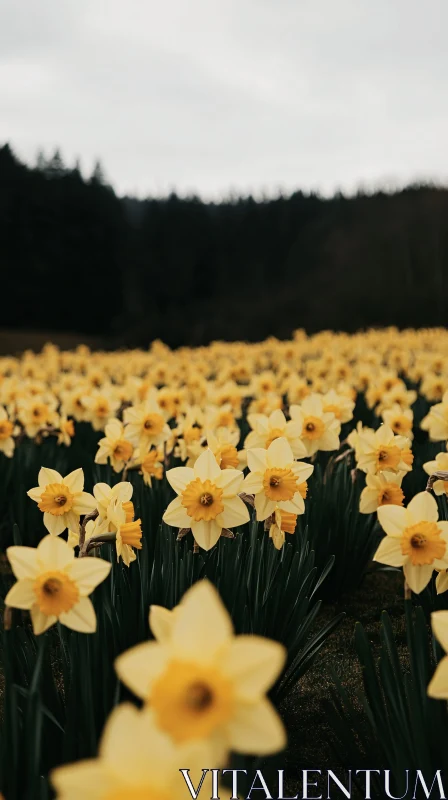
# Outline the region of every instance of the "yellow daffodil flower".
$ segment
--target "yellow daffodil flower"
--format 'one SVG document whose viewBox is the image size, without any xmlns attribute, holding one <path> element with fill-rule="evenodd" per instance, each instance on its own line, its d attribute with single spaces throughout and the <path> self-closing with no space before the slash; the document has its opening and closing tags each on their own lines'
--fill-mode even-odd
<svg viewBox="0 0 448 800">
<path fill-rule="evenodd" d="M 313 393 L 304 399 L 301 405 L 292 405 L 289 410 L 291 419 L 300 424 L 300 434 L 306 449 L 307 456 L 311 456 L 319 450 L 330 451 L 340 449 L 339 435 L 341 424 L 332 411 L 328 412 L 324 411 L 324 402 L 320 395 Z"/>
<path fill-rule="evenodd" d="M 285 731 L 276 711 L 266 697 L 266 693 L 280 674 L 287 653 L 279 643 L 256 636 L 234 636 L 231 620 L 215 589 L 207 581 L 199 581 L 184 595 L 172 622 L 158 640 L 140 644 L 118 657 L 115 664 L 120 679 L 146 704 L 158 728 L 167 734 L 179 745 L 194 741 L 207 741 L 213 748 L 217 762 L 222 762 L 229 751 L 265 755 L 281 750 L 286 744 Z"/>
<path fill-rule="evenodd" d="M 189 800 L 191 796 L 180 770 L 180 765 L 189 768 L 194 786 L 198 785 L 203 769 L 214 766 L 212 749 L 206 742 L 188 742 L 178 745 L 165 733 L 158 730 L 149 714 L 138 710 L 130 704 L 122 704 L 113 710 L 103 731 L 97 759 L 84 760 L 57 768 L 51 774 L 51 781 L 57 793 L 57 800 L 128 800 Z"/>
<path fill-rule="evenodd" d="M 112 568 L 110 563 L 98 558 L 75 558 L 73 550 L 68 544 L 58 537 L 46 535 L 36 548 L 20 546 L 12 546 L 7 549 L 7 555 L 17 581 L 10 590 L 5 599 L 5 605 L 17 608 L 30 610 L 34 633 L 40 635 L 58 620 L 69 628 L 85 633 L 93 633 L 96 629 L 96 615 L 89 597 L 94 588 L 106 578 Z"/>
<path fill-rule="evenodd" d="M 194 537 L 199 546 L 206 550 L 211 549 L 219 539 L 223 528 L 231 528 L 246 523 L 249 519 L 249 514 L 245 505 L 238 495 L 242 488 L 244 477 L 241 471 L 233 469 L 221 469 L 210 449 L 206 449 L 197 460 L 193 468 L 181 467 L 173 468 L 166 473 L 167 480 L 178 495 L 170 504 L 163 515 L 163 519 L 167 524 L 180 528 L 191 528 Z"/>
<path fill-rule="evenodd" d="M 294 514 L 303 514 L 305 509 L 304 500 L 300 486 L 307 480 L 314 470 L 313 465 L 302 462 L 294 461 L 292 450 L 287 440 L 282 437 L 274 440 L 267 450 L 260 448 L 251 449 L 247 451 L 248 466 L 250 470 L 249 475 L 245 478 L 243 488 L 246 493 L 255 495 L 255 507 L 258 520 L 263 521 L 273 514 L 276 509 Z"/>
<path fill-rule="evenodd" d="M 37 503 L 39 508 L 44 514 L 43 520 L 46 528 L 53 536 L 58 536 L 66 529 L 76 530 L 79 524 L 79 518 L 95 509 L 95 499 L 91 494 L 83 491 L 84 483 L 84 474 L 81 468 L 75 470 L 65 477 L 55 470 L 43 466 L 39 472 L 38 479 L 39 486 L 27 491 L 28 496 Z"/>
<path fill-rule="evenodd" d="M 434 497 L 427 492 L 420 492 L 410 502 L 406 509 L 396 505 L 383 505 L 378 508 L 378 519 L 386 535 L 375 552 L 374 560 L 391 566 L 402 567 L 406 581 L 413 592 L 419 594 L 429 582 L 434 570 L 444 570 L 448 568 L 448 522 L 438 520 L 438 508 Z"/>
</svg>

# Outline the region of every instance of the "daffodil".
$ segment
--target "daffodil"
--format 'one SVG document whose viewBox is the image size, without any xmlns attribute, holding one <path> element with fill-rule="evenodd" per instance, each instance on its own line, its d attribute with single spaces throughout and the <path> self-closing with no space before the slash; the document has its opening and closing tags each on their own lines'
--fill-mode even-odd
<svg viewBox="0 0 448 800">
<path fill-rule="evenodd" d="M 59 445 L 64 445 L 67 447 L 71 445 L 72 440 L 75 435 L 75 429 L 73 420 L 68 418 L 64 415 L 61 415 L 57 421 L 56 425 L 58 432 L 58 438 L 57 440 Z"/>
<path fill-rule="evenodd" d="M 99 440 L 98 446 L 99 448 L 95 456 L 95 463 L 102 464 L 106 464 L 109 460 L 114 472 L 122 472 L 125 466 L 132 458 L 134 451 L 134 447 L 126 437 L 123 424 L 120 420 L 113 418 L 108 421 L 105 427 L 105 436 Z"/>
<path fill-rule="evenodd" d="M 358 421 L 356 428 L 351 431 L 348 435 L 346 441 L 349 446 L 354 450 L 355 456 L 356 461 L 358 461 L 361 450 L 361 445 L 362 437 L 367 433 L 369 437 L 376 432 L 372 428 L 364 427 L 361 421 Z"/>
<path fill-rule="evenodd" d="M 279 509 L 276 509 L 272 516 L 272 521 L 269 530 L 269 535 L 276 549 L 280 550 L 283 546 L 285 542 L 285 533 L 294 534 L 295 532 L 297 521 L 297 514 L 293 514 Z"/>
<path fill-rule="evenodd" d="M 147 705 L 158 728 L 167 734 L 178 745 L 191 741 L 207 741 L 213 748 L 219 764 L 229 751 L 265 755 L 281 750 L 286 742 L 284 728 L 266 693 L 278 677 L 285 661 L 286 651 L 279 643 L 255 636 L 234 636 L 231 620 L 215 589 L 207 581 L 199 581 L 184 595 L 174 617 L 158 640 L 141 644 L 119 656 L 115 663 L 118 676 Z"/>
<path fill-rule="evenodd" d="M 414 390 L 408 390 L 403 383 L 394 387 L 388 392 L 381 395 L 380 400 L 375 410 L 376 415 L 383 415 L 385 411 L 393 409 L 397 406 L 404 412 L 408 412 L 411 411 L 410 406 L 414 404 L 417 398 L 417 392 Z M 405 433 L 405 431 L 396 430 L 397 433 Z"/>
<path fill-rule="evenodd" d="M 437 699 L 448 700 L 448 655 L 445 655 L 438 664 L 434 674 L 428 686 L 428 696 Z M 438 640 L 446 654 L 448 651 L 448 611 L 444 610 L 431 613 L 431 625 L 434 636 Z"/>
<path fill-rule="evenodd" d="M 127 481 L 122 481 L 111 487 L 107 484 L 102 482 L 96 483 L 93 489 L 93 493 L 97 510 L 101 519 L 110 520 L 110 515 L 114 511 L 116 502 L 125 503 L 130 502 L 133 494 L 133 487 L 131 483 Z"/>
<path fill-rule="evenodd" d="M 134 520 L 133 506 L 132 502 L 124 503 L 117 499 L 108 512 L 108 518 L 112 528 L 112 532 L 116 531 L 115 543 L 117 556 L 117 560 L 122 558 L 127 567 L 136 559 L 135 549 L 142 549 L 142 536 L 141 519 Z"/>
<path fill-rule="evenodd" d="M 448 388 L 448 382 L 446 377 L 438 374 L 429 373 L 424 376 L 420 386 L 420 393 L 430 402 L 442 401 Z"/>
<path fill-rule="evenodd" d="M 300 404 L 301 401 L 311 393 L 310 387 L 305 379 L 293 373 L 288 379 L 286 388 L 287 399 L 289 404 Z"/>
<path fill-rule="evenodd" d="M 152 485 L 152 479 L 161 480 L 163 476 L 164 467 L 163 464 L 163 456 L 160 452 L 160 448 L 153 448 L 140 460 L 140 468 L 145 484 L 151 487 Z"/>
<path fill-rule="evenodd" d="M 406 391 L 406 387 L 404 383 L 398 376 L 395 370 L 385 370 L 383 369 L 376 375 L 375 380 L 369 386 L 365 396 L 367 404 L 371 409 L 380 402 L 385 394 L 398 387 Z"/>
<path fill-rule="evenodd" d="M 67 627 L 86 633 L 93 633 L 96 629 L 96 618 L 94 608 L 88 596 L 110 573 L 111 563 L 98 558 L 75 558 L 73 550 L 64 540 L 47 534 L 36 547 L 14 546 L 7 548 L 7 556 L 17 581 L 10 590 L 5 599 L 5 605 L 17 608 L 30 610 L 34 633 L 41 634 L 58 620 Z"/>
<path fill-rule="evenodd" d="M 140 454 L 142 457 L 151 447 L 160 445 L 167 441 L 171 435 L 170 429 L 166 421 L 166 417 L 157 400 L 157 391 L 151 390 L 147 400 L 143 403 L 137 406 L 131 407 L 124 410 L 125 436 L 135 447 L 139 446 Z"/>
<path fill-rule="evenodd" d="M 240 434 L 239 430 L 233 430 L 226 428 L 218 428 L 213 431 L 210 429 L 205 430 L 205 436 L 207 445 L 214 455 L 221 469 L 242 469 L 245 465 L 245 458 L 241 452 L 237 450 Z"/>
<path fill-rule="evenodd" d="M 226 409 L 230 407 L 236 417 L 241 417 L 241 407 L 243 396 L 243 388 L 239 386 L 233 381 L 227 381 L 222 385 L 217 387 L 210 384 L 210 390 L 209 395 L 212 404 Z"/>
<path fill-rule="evenodd" d="M 432 475 L 436 472 L 441 471 L 448 471 L 448 452 L 442 451 L 436 455 L 436 458 L 423 464 L 423 468 L 428 475 Z M 435 481 L 432 487 L 435 494 L 438 495 L 448 494 L 448 482 L 440 479 Z"/>
<path fill-rule="evenodd" d="M 44 428 L 48 425 L 53 424 L 57 418 L 56 408 L 57 404 L 55 397 L 40 397 L 33 396 L 20 400 L 18 411 L 18 419 L 21 422 L 28 437 L 33 438 Z"/>
<path fill-rule="evenodd" d="M 439 570 L 436 580 L 436 590 L 437 594 L 442 594 L 448 590 L 448 568 L 443 570 Z"/>
<path fill-rule="evenodd" d="M 403 478 L 406 473 L 402 472 L 396 473 L 386 471 L 376 474 L 366 474 L 366 486 L 363 490 L 360 497 L 360 512 L 364 514 L 370 514 L 377 510 L 378 507 L 384 505 L 394 505 L 403 506 L 404 494 L 401 485 Z"/>
<path fill-rule="evenodd" d="M 86 410 L 85 417 L 91 424 L 94 430 L 99 431 L 104 430 L 107 423 L 114 415 L 120 404 L 119 400 L 115 395 L 112 387 L 105 387 L 100 390 L 93 390 L 90 394 L 86 394 L 83 398 L 83 404 Z"/>
<path fill-rule="evenodd" d="M 67 417 L 73 417 L 77 423 L 78 422 L 87 421 L 89 414 L 89 410 L 86 404 L 86 400 L 87 388 L 78 382 L 78 388 L 67 390 L 61 392 L 61 406 L 60 413 Z"/>
<path fill-rule="evenodd" d="M 173 432 L 176 436 L 177 440 L 177 445 L 176 454 L 182 461 L 186 461 L 191 457 L 197 458 L 201 450 L 200 443 L 203 430 L 204 418 L 204 414 L 198 406 L 192 406 L 187 409 L 185 414 L 181 418 L 177 420 L 177 425 Z"/>
<path fill-rule="evenodd" d="M 322 399 L 323 409 L 324 413 L 333 413 L 336 419 L 341 423 L 345 423 L 349 421 L 353 418 L 353 411 L 355 404 L 353 398 L 335 390 L 336 389 L 331 389 L 323 395 Z"/>
<path fill-rule="evenodd" d="M 0 451 L 9 458 L 13 456 L 15 444 L 13 436 L 15 427 L 13 422 L 9 418 L 7 412 L 3 406 L 0 406 Z"/>
<path fill-rule="evenodd" d="M 205 428 L 215 430 L 219 428 L 227 428 L 231 430 L 238 430 L 238 425 L 236 421 L 234 410 L 231 404 L 229 403 L 220 406 L 216 406 L 210 405 L 206 407 L 205 416 Z"/>
<path fill-rule="evenodd" d="M 181 608 L 181 604 L 172 609 L 168 609 L 162 606 L 154 605 L 154 604 L 150 606 L 149 619 L 149 625 L 154 638 L 161 643 L 165 642 L 171 637 L 175 621 Z"/>
<path fill-rule="evenodd" d="M 256 448 L 263 448 L 267 449 L 274 440 L 280 438 L 286 438 L 290 445 L 295 458 L 306 457 L 307 451 L 305 445 L 301 439 L 301 425 L 299 421 L 289 420 L 288 422 L 282 410 L 276 409 L 269 416 L 262 414 L 249 414 L 247 419 L 252 429 L 247 436 L 244 443 L 245 449 Z"/>
<path fill-rule="evenodd" d="M 339 449 L 340 422 L 332 411 L 328 412 L 324 411 L 324 405 L 322 397 L 314 393 L 304 399 L 301 405 L 291 405 L 289 411 L 292 420 L 300 424 L 300 434 L 306 449 L 307 456 L 311 456 L 318 451 L 330 451 Z"/>
<path fill-rule="evenodd" d="M 27 491 L 28 496 L 37 503 L 39 508 L 44 514 L 43 520 L 46 528 L 53 536 L 58 536 L 67 528 L 74 530 L 78 527 L 80 516 L 87 514 L 95 509 L 95 499 L 91 494 L 83 491 L 84 485 L 84 474 L 81 468 L 75 470 L 65 477 L 55 470 L 43 466 L 39 472 L 38 479 L 39 486 Z"/>
<path fill-rule="evenodd" d="M 238 495 L 242 488 L 244 477 L 241 471 L 233 469 L 221 469 L 210 449 L 206 449 L 197 460 L 193 468 L 187 467 L 175 467 L 166 473 L 167 480 L 178 495 L 170 504 L 163 515 L 163 519 L 167 524 L 180 528 L 191 528 L 195 541 L 205 550 L 211 549 L 219 539 L 223 528 L 231 528 L 246 523 L 249 519 L 249 514 L 245 505 Z"/>
<path fill-rule="evenodd" d="M 412 468 L 412 461 L 406 456 L 410 453 L 408 437 L 394 435 L 390 426 L 382 424 L 375 432 L 370 429 L 363 429 L 359 434 L 357 442 L 357 465 L 359 469 L 367 473 L 375 474 L 382 471 L 407 472 Z"/>
<path fill-rule="evenodd" d="M 51 781 L 57 793 L 57 800 L 139 800 L 170 800 L 182 797 L 186 800 L 191 797 L 180 769 L 182 766 L 189 769 L 195 787 L 199 782 L 203 768 L 208 769 L 214 765 L 212 748 L 206 743 L 190 742 L 178 745 L 165 733 L 157 729 L 151 715 L 126 703 L 115 708 L 110 715 L 103 732 L 97 759 L 83 760 L 57 768 L 51 774 Z"/>
<path fill-rule="evenodd" d="M 442 402 L 432 406 L 428 414 L 424 418 L 421 423 L 421 428 L 429 432 L 429 437 L 431 441 L 442 441 L 448 439 L 448 391 L 445 391 L 442 400 Z"/>
<path fill-rule="evenodd" d="M 434 570 L 443 570 L 448 568 L 448 555 L 447 551 L 448 535 L 448 522 L 438 520 L 437 504 L 433 496 L 426 492 L 420 492 L 410 502 L 406 509 L 396 505 L 383 505 L 378 508 L 378 519 L 386 535 L 375 552 L 374 560 L 395 567 L 403 567 L 404 576 L 411 590 L 418 595 L 429 582 Z"/>
<path fill-rule="evenodd" d="M 157 394 L 157 401 L 161 409 L 168 419 L 172 418 L 175 419 L 185 410 L 185 393 L 183 389 L 172 389 L 164 386 Z"/>
<path fill-rule="evenodd" d="M 101 519 L 101 516 L 94 519 L 89 519 L 84 526 L 84 542 L 88 543 L 92 537 L 98 537 L 102 534 L 108 532 L 109 525 L 107 519 Z M 75 530 L 68 530 L 67 544 L 73 548 L 79 546 L 80 537 L 79 527 Z"/>
<path fill-rule="evenodd" d="M 274 440 L 267 449 L 255 448 L 247 451 L 248 465 L 250 471 L 249 475 L 245 478 L 243 487 L 245 492 L 255 495 L 255 506 L 257 519 L 261 521 L 265 520 L 274 513 L 276 509 L 294 514 L 303 514 L 305 509 L 304 500 L 300 485 L 307 481 L 314 469 L 313 465 L 295 461 L 290 445 L 284 437 Z"/>
<path fill-rule="evenodd" d="M 390 427 L 394 434 L 406 436 L 409 440 L 413 438 L 413 433 L 412 429 L 413 423 L 413 411 L 409 408 L 403 409 L 399 404 L 395 404 L 390 408 L 385 409 L 382 413 L 383 422 Z"/>
<path fill-rule="evenodd" d="M 248 408 L 248 414 L 259 414 L 270 415 L 274 410 L 282 408 L 283 402 L 282 398 L 279 394 L 272 392 L 273 393 L 266 394 L 252 400 Z"/>
</svg>

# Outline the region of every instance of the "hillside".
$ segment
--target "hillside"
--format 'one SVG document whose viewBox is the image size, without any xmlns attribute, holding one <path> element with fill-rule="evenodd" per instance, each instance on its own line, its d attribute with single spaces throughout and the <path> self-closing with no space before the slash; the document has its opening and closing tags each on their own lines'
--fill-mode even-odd
<svg viewBox="0 0 448 800">
<path fill-rule="evenodd" d="M 448 190 L 425 186 L 410 187 L 399 192 L 326 199 L 299 191 L 290 196 L 257 202 L 251 197 L 208 204 L 195 197 L 182 199 L 174 195 L 158 199 L 119 198 L 106 183 L 100 166 L 87 181 L 77 168 L 67 168 L 58 152 L 49 161 L 41 157 L 34 169 L 21 164 L 7 144 L 0 149 L 0 260 L 3 278 L 2 294 L 10 300 L 2 305 L 2 327 L 70 331 L 100 337 L 113 345 L 139 345 L 159 336 L 173 347 L 184 343 L 201 344 L 217 338 L 259 339 L 268 335 L 287 336 L 297 326 L 312 331 L 324 328 L 351 330 L 372 325 L 445 325 L 448 290 L 444 278 L 448 265 Z"/>
</svg>

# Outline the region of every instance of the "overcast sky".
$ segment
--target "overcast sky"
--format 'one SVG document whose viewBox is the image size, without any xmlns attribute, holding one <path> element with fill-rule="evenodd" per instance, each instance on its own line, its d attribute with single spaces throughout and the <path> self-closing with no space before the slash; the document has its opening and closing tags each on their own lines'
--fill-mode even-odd
<svg viewBox="0 0 448 800">
<path fill-rule="evenodd" d="M 220 197 L 231 192 L 277 194 L 278 190 L 313 189 L 324 192 L 425 178 L 448 181 L 447 143 L 448 139 L 448 0 L 0 0 L 0 142 L 9 141 L 19 156 L 32 163 L 40 146 L 49 154 L 59 145 L 69 165 L 79 156 L 84 173 L 90 173 L 94 159 L 100 157 L 110 181 L 119 193 L 154 194 L 195 191 L 206 197 Z"/>
</svg>

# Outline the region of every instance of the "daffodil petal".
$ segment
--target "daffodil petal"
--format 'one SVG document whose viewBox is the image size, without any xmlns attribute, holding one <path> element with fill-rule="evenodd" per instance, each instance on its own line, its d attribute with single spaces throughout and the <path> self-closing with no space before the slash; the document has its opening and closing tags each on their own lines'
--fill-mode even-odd
<svg viewBox="0 0 448 800">
<path fill-rule="evenodd" d="M 279 675 L 285 663 L 287 652 L 283 646 L 277 642 L 257 636 L 243 635 L 234 638 L 229 649 L 225 653 L 220 661 L 220 665 L 224 674 L 229 675 L 235 682 L 235 689 L 239 697 L 252 700 L 268 691 Z"/>
<path fill-rule="evenodd" d="M 76 583 L 81 596 L 87 596 L 107 577 L 111 570 L 111 563 L 100 558 L 92 557 L 87 558 L 80 558 L 76 559 L 67 567 L 67 571 L 70 576 Z"/>
<path fill-rule="evenodd" d="M 231 749 L 239 753 L 254 755 L 266 755 L 278 752 L 286 747 L 287 738 L 283 724 L 278 714 L 268 699 L 264 698 L 255 703 L 239 703 L 231 720 L 228 724 L 229 742 Z"/>
<path fill-rule="evenodd" d="M 262 448 L 251 448 L 247 450 L 247 461 L 248 467 L 251 473 L 264 473 L 267 467 L 267 451 Z"/>
<path fill-rule="evenodd" d="M 431 624 L 434 635 L 447 654 L 448 652 L 448 611 L 443 610 L 441 611 L 433 612 L 431 615 Z"/>
<path fill-rule="evenodd" d="M 433 573 L 433 565 L 413 565 L 408 561 L 403 567 L 404 574 L 407 582 L 412 591 L 416 594 L 421 593 L 430 581 Z"/>
<path fill-rule="evenodd" d="M 427 692 L 429 697 L 440 699 L 448 700 L 448 656 L 445 656 L 439 663 L 433 676 L 428 686 Z"/>
<path fill-rule="evenodd" d="M 43 489 L 42 487 L 36 487 L 27 491 L 27 495 L 33 500 L 36 502 L 40 502 Z"/>
<path fill-rule="evenodd" d="M 46 485 L 52 483 L 63 483 L 64 480 L 61 474 L 55 470 L 45 467 L 41 467 L 38 477 L 38 483 L 42 490 Z"/>
<path fill-rule="evenodd" d="M 75 501 L 73 505 L 73 510 L 76 514 L 81 515 L 88 514 L 96 508 L 96 501 L 93 495 L 89 493 L 82 491 L 75 497 Z"/>
<path fill-rule="evenodd" d="M 277 467 L 285 468 L 294 461 L 294 457 L 290 445 L 285 437 L 280 437 L 272 442 L 267 450 L 267 463 Z"/>
<path fill-rule="evenodd" d="M 11 546 L 6 549 L 6 554 L 14 574 L 17 579 L 28 578 L 35 578 L 39 571 L 39 567 L 37 557 L 37 552 L 36 548 L 21 546 Z"/>
<path fill-rule="evenodd" d="M 276 502 L 271 500 L 262 492 L 255 496 L 255 505 L 257 520 L 263 521 L 269 517 L 274 511 L 276 506 Z"/>
<path fill-rule="evenodd" d="M 208 447 L 198 458 L 194 466 L 194 471 L 195 477 L 197 477 L 204 481 L 208 479 L 214 482 L 216 478 L 220 475 L 221 470 L 212 451 Z"/>
<path fill-rule="evenodd" d="M 73 549 L 69 547 L 65 541 L 57 537 L 50 535 L 46 535 L 40 542 L 37 547 L 37 559 L 39 566 L 43 569 L 63 569 L 74 560 L 74 554 Z"/>
<path fill-rule="evenodd" d="M 216 519 L 223 528 L 230 528 L 245 524 L 250 518 L 249 512 L 244 502 L 238 497 L 234 497 L 229 499 L 223 499 L 224 510 Z"/>
<path fill-rule="evenodd" d="M 191 527 L 192 519 L 187 513 L 186 509 L 182 504 L 180 497 L 176 497 L 169 505 L 165 511 L 162 518 L 165 523 L 174 527 L 183 528 L 187 528 Z"/>
<path fill-rule="evenodd" d="M 85 800 L 98 800 L 98 786 L 102 792 L 111 794 L 117 790 L 117 776 L 112 772 L 98 759 L 91 759 L 79 761 L 73 764 L 56 768 L 51 773 L 51 783 L 58 793 L 58 796 L 67 800 L 77 800 L 81 797 Z"/>
<path fill-rule="evenodd" d="M 31 578 L 24 578 L 17 581 L 8 592 L 4 601 L 6 606 L 22 609 L 30 609 L 32 605 L 36 602 L 36 595 L 34 591 L 35 580 Z"/>
<path fill-rule="evenodd" d="M 78 468 L 70 473 L 63 479 L 63 483 L 67 486 L 72 494 L 82 493 L 84 486 L 84 476 L 82 468 Z"/>
<path fill-rule="evenodd" d="M 257 494 L 262 491 L 263 485 L 263 475 L 258 472 L 250 472 L 245 478 L 242 487 L 243 491 L 249 494 Z"/>
<path fill-rule="evenodd" d="M 63 533 L 67 526 L 65 519 L 65 514 L 59 516 L 48 513 L 50 512 L 45 512 L 43 517 L 43 521 L 46 528 L 52 536 L 56 537 Z"/>
<path fill-rule="evenodd" d="M 217 520 L 206 521 L 204 520 L 196 521 L 190 518 L 190 524 L 193 535 L 196 541 L 201 548 L 207 551 L 211 549 L 217 542 L 221 534 L 221 531 L 223 526 L 219 524 Z"/>
<path fill-rule="evenodd" d="M 107 506 L 111 499 L 112 493 L 111 487 L 104 483 L 97 483 L 93 489 L 93 493 L 95 498 L 98 503 L 104 506 Z"/>
<path fill-rule="evenodd" d="M 213 660 L 217 652 L 232 641 L 233 627 L 231 619 L 217 591 L 212 584 L 207 581 L 199 581 L 190 588 L 183 597 L 177 612 L 173 628 L 172 643 L 173 652 L 180 658 L 187 660 Z"/>
<path fill-rule="evenodd" d="M 66 626 L 76 631 L 83 633 L 94 633 L 97 626 L 96 614 L 91 600 L 87 597 L 81 597 L 79 601 L 69 611 L 60 613 L 59 621 Z"/>
<path fill-rule="evenodd" d="M 438 509 L 436 500 L 429 492 L 423 491 L 414 496 L 407 506 L 407 513 L 411 520 L 410 524 L 416 523 L 424 520 L 436 522 L 438 519 Z"/>
<path fill-rule="evenodd" d="M 175 619 L 175 612 L 166 608 L 156 605 L 151 605 L 149 615 L 149 624 L 152 632 L 157 641 L 163 643 L 170 639 Z"/>
<path fill-rule="evenodd" d="M 407 523 L 406 509 L 399 506 L 391 505 L 384 505 L 379 507 L 377 513 L 380 524 L 385 532 L 391 537 L 401 537 L 404 528 L 406 527 Z"/>
<path fill-rule="evenodd" d="M 144 642 L 121 654 L 115 661 L 115 669 L 120 680 L 138 697 L 144 700 L 148 699 L 152 682 L 162 673 L 166 666 L 169 652 L 164 645 L 157 642 Z"/>
<path fill-rule="evenodd" d="M 50 627 L 57 621 L 57 617 L 52 615 L 48 616 L 42 613 L 39 608 L 37 604 L 31 607 L 30 612 L 33 627 L 33 631 L 35 635 L 39 635 L 46 631 Z"/>
<path fill-rule="evenodd" d="M 230 498 L 239 493 L 242 489 L 244 478 L 243 473 L 239 470 L 228 468 L 221 471 L 215 482 L 216 485 L 223 490 L 223 498 Z"/>
<path fill-rule="evenodd" d="M 176 467 L 166 472 L 166 477 L 169 483 L 177 494 L 181 494 L 187 485 L 189 483 L 195 479 L 195 473 L 193 468 L 185 467 Z"/>
</svg>

